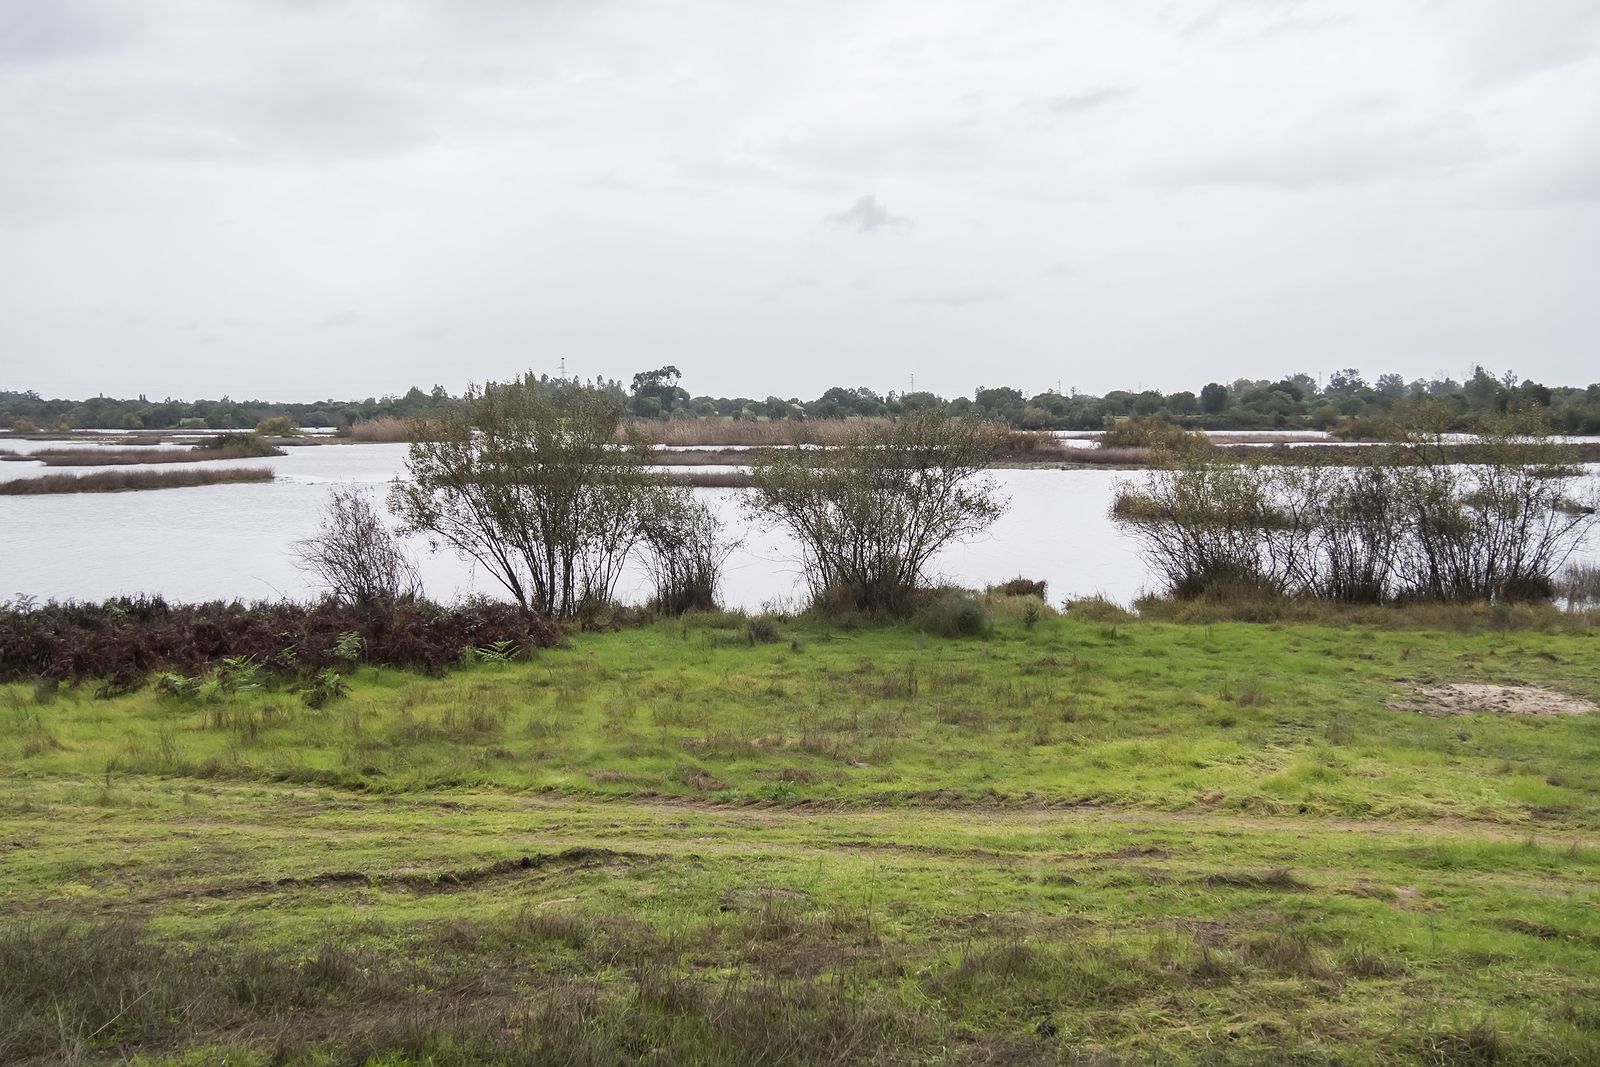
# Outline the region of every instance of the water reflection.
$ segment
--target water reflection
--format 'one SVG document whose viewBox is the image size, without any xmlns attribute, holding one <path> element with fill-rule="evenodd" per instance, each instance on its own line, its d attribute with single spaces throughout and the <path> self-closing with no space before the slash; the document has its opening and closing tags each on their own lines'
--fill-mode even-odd
<svg viewBox="0 0 1600 1067">
<path fill-rule="evenodd" d="M 292 448 L 286 456 L 262 460 L 206 461 L 203 466 L 272 465 L 277 482 L 125 493 L 0 497 L 0 598 L 22 593 L 44 598 L 100 599 L 116 595 L 156 591 L 172 600 L 306 598 L 316 594 L 293 564 L 289 546 L 314 532 L 331 485 L 365 485 L 381 496 L 404 462 L 404 444 L 361 444 Z M 1106 514 L 1121 471 L 1002 470 L 991 473 L 1012 506 L 983 540 L 950 549 L 934 561 L 938 577 L 959 585 L 982 586 L 1020 575 L 1049 581 L 1051 600 L 1100 593 L 1125 603 L 1140 594 L 1149 580 L 1131 541 L 1118 533 Z M 725 567 L 725 601 L 752 610 L 774 602 L 796 602 L 803 596 L 793 543 L 779 532 L 748 524 L 735 489 L 704 489 L 700 492 L 744 539 Z M 493 577 L 445 552 L 430 553 L 420 540 L 415 548 L 429 596 L 447 601 L 472 592 L 499 595 Z M 626 573 L 619 591 L 624 599 L 640 600 L 646 591 L 643 576 L 635 570 Z M 0 464 L 0 478 L 43 472 L 35 463 Z M 1590 545 L 1586 557 L 1600 557 L 1600 546 Z M 55 473 L 87 468 L 50 468 Z"/>
</svg>

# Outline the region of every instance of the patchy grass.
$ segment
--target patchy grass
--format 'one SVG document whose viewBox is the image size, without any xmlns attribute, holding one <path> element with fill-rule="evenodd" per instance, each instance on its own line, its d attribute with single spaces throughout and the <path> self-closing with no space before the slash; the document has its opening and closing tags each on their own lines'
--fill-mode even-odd
<svg viewBox="0 0 1600 1067">
<path fill-rule="evenodd" d="M 1070 615 L 1022 621 L 999 615 L 991 638 L 944 640 L 905 627 L 834 632 L 779 622 L 780 641 L 751 642 L 731 615 L 581 637 L 528 663 L 485 663 L 438 680 L 361 668 L 348 697 L 315 711 L 269 685 L 197 704 L 149 690 L 96 701 L 89 686 L 0 686 L 0 1061 L 507 1063 L 1117 1062 L 1584 1063 L 1600 1059 L 1600 804 L 1600 716 L 1429 718 L 1384 707 L 1401 685 L 1434 681 L 1523 681 L 1600 697 L 1593 633 L 1489 633 L 1077 620 Z"/>
</svg>

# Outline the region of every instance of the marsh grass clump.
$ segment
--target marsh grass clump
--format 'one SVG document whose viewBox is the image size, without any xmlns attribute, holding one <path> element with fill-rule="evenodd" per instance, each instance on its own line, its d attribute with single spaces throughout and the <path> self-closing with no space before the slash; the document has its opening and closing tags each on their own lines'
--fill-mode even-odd
<svg viewBox="0 0 1600 1067">
<path fill-rule="evenodd" d="M 1139 615 L 1102 596 L 1093 596 L 1068 601 L 1065 607 L 1065 613 L 1070 618 L 1102 623 L 1117 623 L 1134 621 Z"/>
<path fill-rule="evenodd" d="M 994 621 L 989 609 L 978 597 L 963 592 L 949 591 L 935 596 L 916 614 L 915 623 L 925 632 L 947 638 L 988 638 L 994 633 Z"/>
<path fill-rule="evenodd" d="M 405 443 L 428 434 L 429 424 L 426 420 L 405 418 L 393 416 L 379 416 L 339 427 L 335 435 L 342 439 L 360 443 Z"/>
<path fill-rule="evenodd" d="M 31 495 L 136 491 L 195 487 L 213 485 L 269 482 L 274 480 L 274 472 L 268 468 L 231 468 L 225 469 L 141 470 L 100 471 L 82 474 L 52 474 L 35 477 L 0 481 L 0 495 Z"/>
<path fill-rule="evenodd" d="M 187 449 L 159 449 L 149 444 L 132 448 L 101 448 L 45 449 L 17 458 L 36 460 L 47 466 L 103 466 L 169 464 L 284 456 L 285 452 L 252 435 L 223 435 L 210 438 Z"/>
<path fill-rule="evenodd" d="M 1120 420 L 1103 432 L 1096 441 L 1096 448 L 1105 450 L 1120 449 L 1157 449 L 1169 451 L 1180 451 L 1210 448 L 1210 441 L 1203 431 L 1186 429 L 1165 419 L 1155 418 L 1133 418 Z"/>
<path fill-rule="evenodd" d="M 988 596 L 1023 597 L 1032 597 L 1042 601 L 1046 599 L 1047 583 L 1043 580 L 1034 580 L 1018 577 L 997 585 L 988 587 L 985 591 Z"/>
<path fill-rule="evenodd" d="M 231 458 L 261 458 L 286 455 L 283 451 L 272 444 L 259 432 L 244 434 L 220 434 L 209 436 L 196 443 L 191 450 L 191 455 L 212 459 Z"/>
</svg>

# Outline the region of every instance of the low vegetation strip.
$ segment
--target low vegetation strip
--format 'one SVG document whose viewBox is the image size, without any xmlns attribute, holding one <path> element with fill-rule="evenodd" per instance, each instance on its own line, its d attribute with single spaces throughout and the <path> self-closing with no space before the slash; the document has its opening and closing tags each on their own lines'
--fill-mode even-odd
<svg viewBox="0 0 1600 1067">
<path fill-rule="evenodd" d="M 44 684 L 90 682 L 114 692 L 142 685 L 157 671 L 200 677 L 226 665 L 247 665 L 263 678 L 277 672 L 295 675 L 368 663 L 436 674 L 481 650 L 493 656 L 555 645 L 563 638 L 557 627 L 501 602 L 446 608 L 420 601 L 350 605 L 331 601 L 309 606 L 285 602 L 170 605 L 160 598 L 122 598 L 99 604 L 53 604 L 0 607 L 0 680 L 40 678 Z"/>
<path fill-rule="evenodd" d="M 882 811 L 779 804 L 758 810 L 547 796 L 488 785 L 351 791 L 299 780 L 235 782 L 117 761 L 84 775 L 57 761 L 68 749 L 130 721 L 130 698 L 78 705 L 68 693 L 42 705 L 16 686 L 0 693 L 0 794 L 7 831 L 5 907 L 0 924 L 0 1055 L 5 1062 L 616 1063 L 1215 1063 L 1219 1062 L 1588 1063 L 1600 1054 L 1596 835 L 1555 819 L 1531 829 L 1457 819 L 1326 821 L 1287 811 L 958 811 L 906 802 Z M 402 679 L 375 672 L 327 714 L 369 720 L 362 754 L 383 754 L 401 725 L 419 739 L 404 758 L 470 766 L 517 732 L 422 736 L 443 716 Z M 677 673 L 674 660 L 638 653 L 637 634 L 591 635 L 548 659 L 592 660 L 594 676 L 640 695 Z M 166 743 L 183 748 L 208 735 L 253 760 L 282 743 L 243 724 L 213 725 L 201 707 L 167 704 Z M 481 685 L 522 692 L 541 668 L 490 663 L 465 676 L 454 701 L 482 700 Z M 757 693 L 713 710 L 708 729 L 759 730 Z M 1282 735 L 1283 757 L 1321 745 L 1352 754 L 1392 739 L 1298 740 Z M 588 735 L 546 733 L 542 760 L 557 766 L 578 752 Z M 769 661 L 778 646 L 719 647 L 717 667 Z M 1126 703 L 1130 734 L 1148 733 L 1165 705 Z M 882 660 L 897 643 L 857 632 L 866 653 Z M 895 724 L 873 714 L 862 734 L 895 740 Z M 160 736 L 125 739 L 134 756 L 160 748 Z M 60 747 L 26 745 L 48 721 Z M 731 757 L 706 764 L 734 780 Z M 900 698 L 865 698 L 874 711 Z"/>
<path fill-rule="evenodd" d="M 233 468 L 235 469 L 101 471 L 85 474 L 54 474 L 0 481 L 0 495 L 30 495 L 151 490 L 225 484 L 271 482 L 275 473 L 269 468 Z"/>
<path fill-rule="evenodd" d="M 216 460 L 250 459 L 286 455 L 281 449 L 268 445 L 229 444 L 217 447 L 197 447 L 185 449 L 151 447 L 115 448 L 43 449 L 24 457 L 38 461 L 47 466 L 106 466 L 189 463 Z"/>
<path fill-rule="evenodd" d="M 1600 743 L 1593 619 L 1546 605 L 1317 606 L 1310 622 L 1172 624 L 1092 601 L 1052 610 L 1041 583 L 1019 578 L 982 594 L 923 590 L 905 623 L 853 609 L 794 618 L 697 611 L 627 629 L 585 629 L 570 640 L 508 604 L 445 610 L 385 593 L 343 605 L 10 605 L 1 613 L 0 743 L 0 1062 L 520 1064 L 1416 1063 L 1590 1064 L 1600 1059 Z M 1464 696 L 1452 715 L 1418 714 L 1408 699 Z M 1531 716 L 1529 697 L 1569 713 Z"/>
</svg>

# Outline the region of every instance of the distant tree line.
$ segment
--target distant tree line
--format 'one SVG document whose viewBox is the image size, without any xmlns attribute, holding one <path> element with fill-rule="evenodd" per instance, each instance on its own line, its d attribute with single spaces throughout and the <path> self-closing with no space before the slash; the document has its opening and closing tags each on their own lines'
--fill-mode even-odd
<svg viewBox="0 0 1600 1067">
<path fill-rule="evenodd" d="M 620 381 L 595 380 L 591 386 L 619 398 L 629 416 L 647 419 L 726 418 L 744 420 L 810 419 L 929 414 L 953 416 L 976 415 L 1022 429 L 1099 431 L 1127 418 L 1160 418 L 1187 427 L 1209 429 L 1337 429 L 1375 420 L 1404 421 L 1408 407 L 1425 398 L 1452 417 L 1454 429 L 1469 429 L 1484 417 L 1511 412 L 1537 415 L 1554 433 L 1600 434 L 1600 382 L 1586 387 L 1548 386 L 1507 373 L 1497 376 L 1480 367 L 1463 383 L 1449 378 L 1406 380 L 1398 374 L 1383 374 L 1370 381 L 1355 369 L 1340 370 L 1322 381 L 1301 373 L 1274 380 L 1243 379 L 1205 384 L 1199 391 L 1114 390 L 1103 395 L 1050 391 L 1032 395 L 1008 386 L 978 388 L 972 395 L 949 398 L 925 391 L 879 393 L 865 387 L 832 387 L 814 399 L 693 396 L 683 385 L 679 369 L 670 365 L 636 374 L 626 389 Z M 437 417 L 460 409 L 463 402 L 436 385 L 429 393 L 414 387 L 401 396 L 293 404 L 223 399 L 194 401 L 96 398 L 81 401 L 44 399 L 34 392 L 0 392 L 0 427 L 50 429 L 246 429 L 281 415 L 305 427 L 337 427 L 380 417 Z"/>
</svg>

